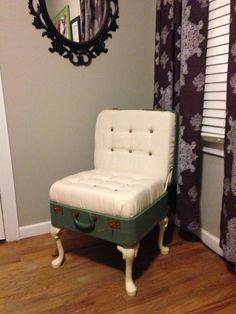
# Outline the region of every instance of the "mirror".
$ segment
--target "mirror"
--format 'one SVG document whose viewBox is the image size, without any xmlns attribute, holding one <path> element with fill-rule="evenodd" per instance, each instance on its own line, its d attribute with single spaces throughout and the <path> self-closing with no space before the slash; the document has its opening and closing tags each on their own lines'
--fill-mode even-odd
<svg viewBox="0 0 236 314">
<path fill-rule="evenodd" d="M 118 27 L 116 19 L 119 17 L 118 0 L 29 0 L 28 4 L 30 12 L 34 17 L 33 25 L 38 29 L 44 29 L 42 36 L 47 36 L 51 41 L 52 46 L 49 51 L 58 53 L 65 58 L 67 58 L 75 65 L 87 65 L 91 63 L 92 59 L 98 56 L 102 52 L 106 53 L 107 49 L 104 42 L 108 39 L 112 37 L 111 32 L 115 32 Z"/>
<path fill-rule="evenodd" d="M 65 37 L 75 42 L 83 42 L 88 41 L 94 38 L 104 26 L 104 22 L 106 17 L 107 1 L 105 0 L 96 0 L 98 1 L 90 0 L 89 1 L 83 0 L 69 0 L 71 1 L 46 0 L 46 7 L 50 18 L 59 33 Z"/>
</svg>

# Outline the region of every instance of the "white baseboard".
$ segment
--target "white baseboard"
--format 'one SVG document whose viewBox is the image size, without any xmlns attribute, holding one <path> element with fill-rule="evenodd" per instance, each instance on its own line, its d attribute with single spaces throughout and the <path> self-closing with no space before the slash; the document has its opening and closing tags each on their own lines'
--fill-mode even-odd
<svg viewBox="0 0 236 314">
<path fill-rule="evenodd" d="M 20 239 L 22 239 L 34 236 L 45 234 L 50 232 L 51 221 L 46 221 L 40 223 L 29 225 L 19 227 Z"/>
<path fill-rule="evenodd" d="M 223 254 L 222 250 L 219 245 L 219 238 L 218 238 L 209 232 L 204 229 L 200 229 L 199 231 L 195 233 L 202 241 L 203 243 L 216 253 L 221 256 L 223 256 Z"/>
<path fill-rule="evenodd" d="M 45 234 L 50 232 L 51 222 L 52 221 L 47 221 L 39 223 L 20 227 L 19 230 L 20 235 L 20 239 L 22 239 L 34 236 Z M 219 245 L 219 238 L 213 235 L 209 232 L 203 229 L 200 229 L 199 231 L 195 233 L 202 241 L 202 242 L 212 250 L 218 254 L 218 255 L 223 256 L 223 254 L 222 250 Z"/>
</svg>

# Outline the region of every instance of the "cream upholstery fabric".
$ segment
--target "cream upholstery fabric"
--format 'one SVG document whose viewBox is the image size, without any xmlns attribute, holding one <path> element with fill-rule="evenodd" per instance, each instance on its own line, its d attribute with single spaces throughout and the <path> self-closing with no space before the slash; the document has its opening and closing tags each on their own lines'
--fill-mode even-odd
<svg viewBox="0 0 236 314">
<path fill-rule="evenodd" d="M 95 168 L 100 169 L 107 169 L 119 171 L 128 171 L 158 178 L 165 182 L 169 173 L 173 161 L 173 157 L 175 136 L 175 116 L 172 112 L 156 111 L 130 110 L 107 110 L 100 113 L 97 120 L 95 138 Z"/>
<path fill-rule="evenodd" d="M 102 213 L 118 216 L 127 217 L 131 217 L 135 215 L 140 211 L 152 203 L 164 192 L 164 183 L 157 179 L 137 174 L 94 169 L 90 171 L 82 172 L 63 179 L 53 184 L 50 190 L 50 199 L 56 202 L 85 209 L 88 209 Z"/>
<path fill-rule="evenodd" d="M 175 133 L 175 114 L 170 112 L 152 111 L 130 110 L 106 110 L 99 114 L 96 125 L 95 140 L 95 169 L 93 170 L 79 173 L 61 180 L 53 184 L 50 190 L 50 199 L 59 203 L 112 215 L 126 217 L 132 217 L 155 201 L 164 191 L 164 186 L 172 166 L 174 149 Z"/>
</svg>

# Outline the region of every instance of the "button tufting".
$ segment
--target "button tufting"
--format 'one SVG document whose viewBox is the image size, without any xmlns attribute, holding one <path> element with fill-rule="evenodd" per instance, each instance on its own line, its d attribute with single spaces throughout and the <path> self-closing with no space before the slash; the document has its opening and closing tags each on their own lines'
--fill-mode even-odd
<svg viewBox="0 0 236 314">
<path fill-rule="evenodd" d="M 96 187 L 96 185 L 93 185 L 93 187 Z"/>
<path fill-rule="evenodd" d="M 118 191 L 116 188 L 114 191 Z"/>
<path fill-rule="evenodd" d="M 152 156 L 152 152 L 149 152 L 149 156 Z"/>
<path fill-rule="evenodd" d="M 132 129 L 129 129 L 129 133 L 132 133 Z"/>
<path fill-rule="evenodd" d="M 150 133 L 153 133 L 154 132 L 153 129 L 150 129 Z"/>
<path fill-rule="evenodd" d="M 114 130 L 114 128 L 111 128 L 110 131 L 113 132 Z"/>
<path fill-rule="evenodd" d="M 132 153 L 132 150 L 129 150 L 129 153 Z"/>
<path fill-rule="evenodd" d="M 113 150 L 115 149 L 111 148 L 111 152 L 115 151 Z"/>
</svg>

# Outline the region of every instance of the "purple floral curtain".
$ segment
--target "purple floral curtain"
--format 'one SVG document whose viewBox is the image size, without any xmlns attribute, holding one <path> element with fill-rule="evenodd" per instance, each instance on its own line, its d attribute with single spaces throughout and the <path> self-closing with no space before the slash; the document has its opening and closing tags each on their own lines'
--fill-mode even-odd
<svg viewBox="0 0 236 314">
<path fill-rule="evenodd" d="M 81 41 L 87 41 L 91 39 L 96 35 L 100 28 L 104 20 L 105 12 L 106 7 L 105 6 L 106 3 L 105 0 L 80 0 L 81 17 Z"/>
<path fill-rule="evenodd" d="M 201 151 L 201 130 L 203 103 L 205 74 L 206 52 L 208 20 L 208 0 L 157 0 L 156 25 L 155 81 L 155 101 L 154 105 L 156 108 L 173 109 L 179 112 L 180 116 L 180 131 L 179 150 L 177 191 L 176 210 L 177 222 L 183 228 L 190 231 L 195 230 L 199 227 L 199 194 Z"/>
<path fill-rule="evenodd" d="M 224 176 L 224 183 L 223 206 L 221 218 L 221 236 L 220 243 L 224 253 L 225 258 L 236 265 L 236 7 L 236 0 L 231 0 L 231 13 L 230 36 L 229 59 L 227 93 L 227 109 L 226 122 L 225 143 L 225 147 L 224 149 L 225 153 Z M 235 267 L 236 272 L 236 266 Z"/>
</svg>

